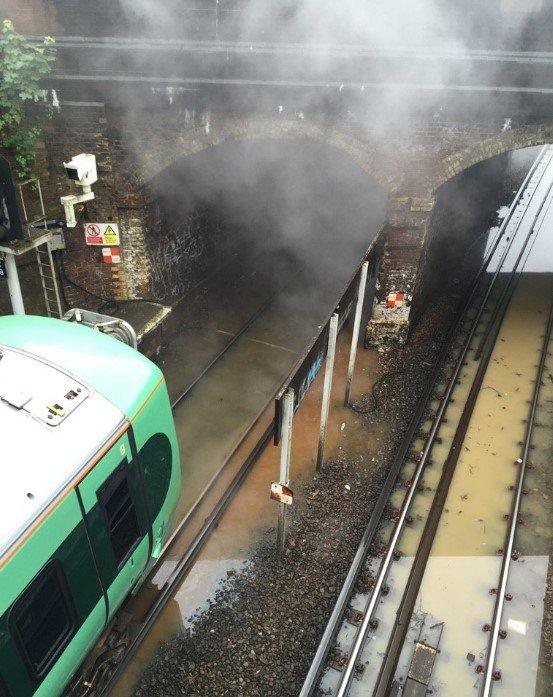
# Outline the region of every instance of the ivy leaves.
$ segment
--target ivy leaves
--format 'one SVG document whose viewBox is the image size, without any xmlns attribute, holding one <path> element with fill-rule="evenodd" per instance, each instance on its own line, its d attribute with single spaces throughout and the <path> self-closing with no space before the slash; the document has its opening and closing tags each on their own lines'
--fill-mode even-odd
<svg viewBox="0 0 553 697">
<path fill-rule="evenodd" d="M 10 20 L 3 20 L 0 38 L 0 148 L 12 151 L 20 178 L 28 178 L 35 159 L 35 145 L 40 133 L 39 127 L 27 125 L 25 119 L 29 105 L 45 99 L 45 93 L 40 84 L 41 79 L 48 75 L 55 59 L 54 40 L 46 36 L 42 45 L 35 45 L 28 42 L 25 37 L 16 33 Z M 50 112 L 46 107 L 46 116 Z"/>
</svg>

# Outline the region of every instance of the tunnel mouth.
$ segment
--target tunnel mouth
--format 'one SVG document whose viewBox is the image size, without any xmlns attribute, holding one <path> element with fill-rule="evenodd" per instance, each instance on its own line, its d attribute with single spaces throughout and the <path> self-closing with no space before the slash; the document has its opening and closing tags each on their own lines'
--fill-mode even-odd
<svg viewBox="0 0 553 697">
<path fill-rule="evenodd" d="M 505 215 L 510 203 L 541 148 L 537 146 L 512 150 L 482 161 L 466 169 L 440 186 L 436 192 L 436 200 L 428 232 L 427 253 L 420 274 L 420 283 L 411 309 L 411 332 L 420 321 L 425 311 L 436 297 L 448 295 L 462 297 L 480 266 L 489 243 Z"/>
<path fill-rule="evenodd" d="M 256 294 L 279 293 L 301 287 L 304 294 L 318 296 L 331 289 L 338 289 L 349 276 L 382 226 L 385 213 L 386 193 L 379 184 L 356 165 L 347 154 L 328 144 L 306 140 L 256 140 L 228 142 L 175 161 L 152 180 L 147 188 L 149 198 L 147 243 L 151 272 L 148 295 L 162 302 L 181 305 L 188 302 L 198 289 L 210 293 L 248 292 Z"/>
<path fill-rule="evenodd" d="M 387 196 L 383 188 L 353 162 L 347 154 L 322 142 L 303 140 L 254 140 L 229 142 L 174 162 L 149 183 L 149 232 L 146 238 L 151 269 L 148 293 L 150 297 L 173 307 L 163 335 L 167 350 L 160 357 L 162 367 L 179 396 L 188 392 L 199 378 L 237 342 L 243 345 L 242 333 L 260 346 L 270 347 L 291 357 L 299 357 L 335 308 L 383 226 Z M 281 358 L 275 358 L 274 373 Z"/>
</svg>

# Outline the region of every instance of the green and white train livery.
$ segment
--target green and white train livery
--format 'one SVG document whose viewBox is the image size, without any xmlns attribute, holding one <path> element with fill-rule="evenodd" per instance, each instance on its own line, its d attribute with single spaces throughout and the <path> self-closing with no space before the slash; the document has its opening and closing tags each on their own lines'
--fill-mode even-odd
<svg viewBox="0 0 553 697">
<path fill-rule="evenodd" d="M 108 336 L 76 324 L 41 317 L 13 316 L 0 318 L 0 697 L 52 696 L 61 694 L 124 600 L 142 582 L 156 560 L 169 533 L 180 492 L 180 467 L 175 429 L 164 379 L 158 368 L 138 352 Z"/>
</svg>

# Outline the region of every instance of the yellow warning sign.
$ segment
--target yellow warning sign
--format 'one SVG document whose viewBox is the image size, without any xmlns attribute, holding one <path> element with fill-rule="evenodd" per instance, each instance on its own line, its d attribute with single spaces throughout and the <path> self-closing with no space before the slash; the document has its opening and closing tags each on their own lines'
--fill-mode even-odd
<svg viewBox="0 0 553 697">
<path fill-rule="evenodd" d="M 112 225 L 108 225 L 106 228 L 103 236 L 104 244 L 110 246 L 119 245 L 120 240 L 119 239 L 119 233 L 117 229 L 116 231 Z"/>
</svg>

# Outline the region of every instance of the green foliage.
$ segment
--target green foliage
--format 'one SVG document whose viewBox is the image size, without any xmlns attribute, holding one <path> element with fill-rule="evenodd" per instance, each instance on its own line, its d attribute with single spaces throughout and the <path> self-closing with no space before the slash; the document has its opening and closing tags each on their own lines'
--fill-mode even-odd
<svg viewBox="0 0 553 697">
<path fill-rule="evenodd" d="M 13 153 L 19 176 L 23 178 L 30 176 L 35 157 L 35 145 L 41 131 L 38 127 L 29 125 L 26 119 L 30 105 L 44 99 L 44 90 L 40 86 L 40 80 L 49 74 L 55 57 L 52 38 L 46 37 L 42 45 L 35 45 L 28 42 L 25 37 L 15 32 L 11 21 L 4 19 L 0 36 L 0 147 Z M 50 112 L 45 102 L 43 113 L 48 116 Z"/>
</svg>

